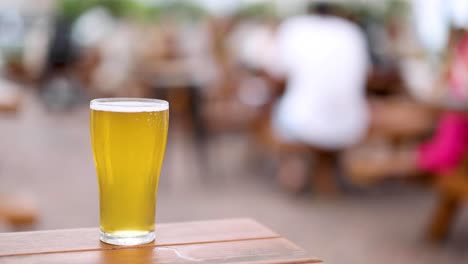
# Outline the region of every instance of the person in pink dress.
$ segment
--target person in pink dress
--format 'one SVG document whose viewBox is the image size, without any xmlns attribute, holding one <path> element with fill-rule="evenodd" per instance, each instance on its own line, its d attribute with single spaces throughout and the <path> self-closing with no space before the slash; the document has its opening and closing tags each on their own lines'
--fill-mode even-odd
<svg viewBox="0 0 468 264">
<path fill-rule="evenodd" d="M 431 139 L 420 146 L 417 152 L 417 168 L 422 171 L 434 173 L 440 175 L 448 175 L 455 170 L 464 160 L 468 153 L 468 115 L 462 110 L 447 110 L 442 113 L 434 135 Z M 468 94 L 468 34 L 467 30 L 453 30 L 448 52 L 452 53 L 449 59 L 449 64 L 447 80 L 450 96 L 462 104 L 467 102 Z"/>
</svg>

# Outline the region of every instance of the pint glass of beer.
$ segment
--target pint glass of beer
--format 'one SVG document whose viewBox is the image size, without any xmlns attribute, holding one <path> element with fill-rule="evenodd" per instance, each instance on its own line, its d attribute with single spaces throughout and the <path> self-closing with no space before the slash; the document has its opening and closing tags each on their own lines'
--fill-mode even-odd
<svg viewBox="0 0 468 264">
<path fill-rule="evenodd" d="M 99 186 L 100 204 L 100 240 L 106 243 L 118 245 L 136 245 L 152 242 L 155 237 L 155 211 L 158 183 L 165 150 L 168 129 L 169 105 L 166 101 L 154 99 L 122 98 L 110 98 L 108 99 L 95 99 L 90 102 L 90 127 L 92 148 Z"/>
</svg>

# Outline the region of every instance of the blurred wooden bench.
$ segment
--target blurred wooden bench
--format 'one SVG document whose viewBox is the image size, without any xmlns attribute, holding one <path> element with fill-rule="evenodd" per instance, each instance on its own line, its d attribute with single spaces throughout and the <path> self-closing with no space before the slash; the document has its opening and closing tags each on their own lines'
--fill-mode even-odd
<svg viewBox="0 0 468 264">
<path fill-rule="evenodd" d="M 103 243 L 99 241 L 99 230 L 94 228 L 8 233 L 0 233 L 0 263 L 111 263 L 115 264 L 124 263 L 322 263 L 318 259 L 307 256 L 303 250 L 286 239 L 251 219 L 228 219 L 220 220 L 180 223 L 161 224 L 156 227 L 157 238 L 155 242 L 137 246 L 116 246 Z"/>
<path fill-rule="evenodd" d="M 464 202 L 468 200 L 468 162 L 465 161 L 460 168 L 449 175 L 441 175 L 436 179 L 435 186 L 439 194 L 439 199 L 434 212 L 431 218 L 427 233 L 427 238 L 432 241 L 441 241 L 447 237 L 455 221 L 455 218 Z"/>
<path fill-rule="evenodd" d="M 415 161 L 413 155 L 423 138 L 431 133 L 436 124 L 437 111 L 429 106 L 405 97 L 394 97 L 381 100 L 374 99 L 370 101 L 371 111 L 372 117 L 368 136 L 366 141 L 345 151 L 343 158 L 344 169 L 353 184 L 361 186 L 366 186 L 396 175 L 408 176 L 415 174 L 416 170 Z"/>
</svg>

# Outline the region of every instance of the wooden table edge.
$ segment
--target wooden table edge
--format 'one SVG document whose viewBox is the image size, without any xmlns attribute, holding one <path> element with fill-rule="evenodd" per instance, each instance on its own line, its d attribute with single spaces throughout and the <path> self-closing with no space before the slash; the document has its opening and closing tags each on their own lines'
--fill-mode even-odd
<svg viewBox="0 0 468 264">
<path fill-rule="evenodd" d="M 237 221 L 246 223 L 260 227 L 269 234 L 256 237 L 241 237 L 230 239 L 213 239 L 184 242 L 162 243 L 157 244 L 153 242 L 141 245 L 125 246 L 110 245 L 102 242 L 98 242 L 103 246 L 99 247 L 85 247 L 66 250 L 62 249 L 51 249 L 39 251 L 7 253 L 0 253 L 0 257 L 25 256 L 29 255 L 42 254 L 67 253 L 93 251 L 101 251 L 125 249 L 140 248 L 148 248 L 165 247 L 198 244 L 205 244 L 212 243 L 241 241 L 274 239 L 283 237 L 268 227 L 251 218 L 244 217 L 240 218 L 232 218 L 220 219 L 204 220 L 185 222 L 181 222 L 161 223 L 158 225 L 163 225 L 167 228 L 173 226 L 183 225 L 188 223 L 193 224 L 211 224 L 209 223 L 217 224 L 225 222 L 235 222 Z M 67 231 L 74 232 L 83 232 L 98 231 L 98 228 L 94 227 L 86 227 L 84 228 L 52 229 L 46 230 L 40 230 L 21 232 L 14 232 L 0 233 L 0 235 L 14 236 L 19 234 L 33 237 L 38 234 L 49 232 L 60 232 L 67 233 Z"/>
<path fill-rule="evenodd" d="M 150 243 L 142 245 L 128 246 L 118 246 L 108 245 L 100 247 L 86 247 L 67 250 L 61 249 L 42 251 L 26 252 L 6 253 L 0 254 L 0 259 L 4 257 L 32 256 L 37 255 L 42 255 L 66 253 L 94 252 L 105 251 L 109 251 L 125 249 L 152 248 L 171 247 L 200 244 L 223 243 L 246 241 L 268 240 L 275 239 L 281 239 L 297 247 L 301 251 L 306 255 L 296 260 L 281 260 L 270 262 L 259 261 L 247 263 L 261 264 L 263 263 L 282 264 L 297 263 L 301 264 L 310 263 L 324 263 L 319 259 L 308 255 L 303 249 L 277 233 L 270 228 L 250 218 L 236 218 L 234 219 L 223 219 L 211 220 L 193 221 L 189 223 L 216 223 L 234 221 L 240 221 L 260 227 L 268 232 L 260 236 L 256 237 L 252 237 L 212 240 L 199 241 L 173 242 L 164 243 L 160 244 Z M 23 232 L 18 232 L 21 233 L 33 236 L 37 233 L 51 231 L 68 231 L 72 230 L 76 232 L 82 230 L 87 232 L 96 227 L 92 228 L 57 229 L 53 230 L 42 230 Z M 175 222 L 164 224 L 166 227 L 168 226 L 185 224 L 187 222 Z M 248 262 L 238 262 L 243 264 Z M 5 234 L 0 232 L 0 235 Z M 13 233 L 6 233 L 7 234 L 15 234 Z"/>
<path fill-rule="evenodd" d="M 275 239 L 280 238 L 284 239 L 284 237 L 277 235 L 279 236 L 275 236 L 256 238 L 234 239 L 224 240 L 202 241 L 196 242 L 176 243 L 156 244 L 150 243 L 141 245 L 125 246 L 119 246 L 111 245 L 107 248 L 86 248 L 80 249 L 48 251 L 40 252 L 17 253 L 9 254 L 1 254 L 0 257 L 9 257 L 20 256 L 39 255 L 49 254 L 70 253 L 82 252 L 99 251 L 108 251 L 125 249 L 148 248 L 169 247 L 189 245 L 205 244 L 216 243 L 221 243 L 242 241 L 265 240 Z"/>
</svg>

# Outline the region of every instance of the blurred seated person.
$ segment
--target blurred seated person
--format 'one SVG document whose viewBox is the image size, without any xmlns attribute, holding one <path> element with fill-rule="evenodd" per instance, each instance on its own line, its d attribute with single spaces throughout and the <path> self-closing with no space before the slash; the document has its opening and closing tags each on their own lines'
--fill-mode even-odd
<svg viewBox="0 0 468 264">
<path fill-rule="evenodd" d="M 336 160 L 338 151 L 351 146 L 361 141 L 367 134 L 369 119 L 368 107 L 365 96 L 365 87 L 369 64 L 367 45 L 365 37 L 356 24 L 332 14 L 332 6 L 321 2 L 309 8 L 309 15 L 301 16 L 288 19 L 280 25 L 277 35 L 277 51 L 284 76 L 287 81 L 285 93 L 279 100 L 273 111 L 272 126 L 274 132 L 281 141 L 287 144 L 299 144 L 308 146 L 316 150 L 318 160 L 314 178 L 325 177 L 330 178 L 334 175 L 321 175 L 321 167 L 329 166 L 327 174 L 331 173 L 330 169 Z M 280 170 L 279 179 L 285 186 L 295 191 L 303 189 L 308 182 L 304 174 L 293 171 L 304 171 L 298 168 L 297 162 L 288 162 L 287 160 L 282 162 Z"/>
<path fill-rule="evenodd" d="M 433 136 L 428 140 L 419 146 L 405 151 L 404 155 L 396 158 L 390 158 L 385 162 L 378 164 L 373 164 L 366 160 L 365 162 L 367 167 L 374 167 L 373 171 L 379 171 L 379 174 L 369 175 L 369 177 L 377 178 L 391 175 L 400 176 L 410 176 L 428 173 L 436 175 L 449 175 L 458 169 L 465 159 L 468 152 L 468 116 L 466 112 L 466 104 L 468 97 L 468 31 L 465 29 L 452 29 L 449 42 L 447 49 L 448 50 L 444 70 L 441 71 L 435 93 L 438 98 L 438 103 L 441 110 L 438 123 Z"/>
<path fill-rule="evenodd" d="M 456 169 L 466 156 L 468 148 L 468 116 L 465 109 L 456 109 L 457 106 L 466 105 L 468 97 L 468 31 L 465 29 L 452 29 L 448 49 L 448 69 L 441 78 L 447 78 L 445 87 L 448 88 L 448 97 L 452 103 L 452 107 L 442 112 L 434 137 L 420 147 L 416 155 L 416 165 L 418 169 L 439 174 L 446 174 Z M 453 101 L 457 101 L 454 105 Z"/>
</svg>

